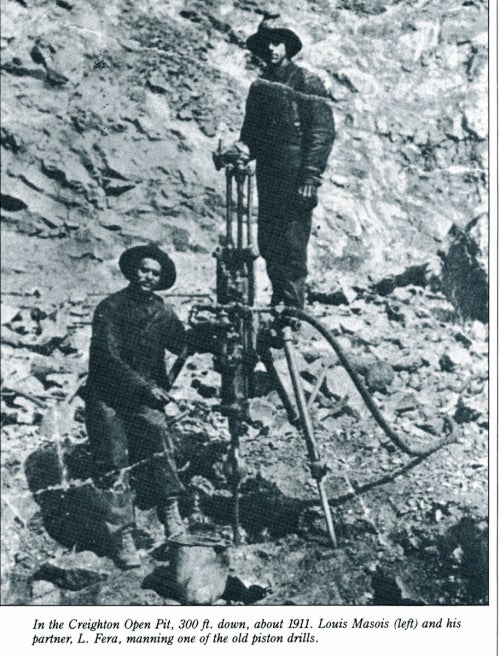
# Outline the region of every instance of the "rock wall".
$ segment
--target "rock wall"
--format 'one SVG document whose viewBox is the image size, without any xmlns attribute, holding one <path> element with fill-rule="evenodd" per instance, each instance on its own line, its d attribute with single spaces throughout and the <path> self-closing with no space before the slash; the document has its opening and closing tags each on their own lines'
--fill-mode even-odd
<svg viewBox="0 0 500 656">
<path fill-rule="evenodd" d="M 159 240 L 175 251 L 211 253 L 221 224 L 224 178 L 213 170 L 210 154 L 220 137 L 229 140 L 238 134 L 246 91 L 257 70 L 243 44 L 259 20 L 259 4 L 253 0 L 215 1 L 99 0 L 2 0 L 3 29 L 2 40 L 2 213 L 6 275 L 14 274 L 16 286 L 48 283 L 66 267 L 71 273 L 65 286 L 87 277 L 89 261 L 109 276 L 110 262 L 126 244 L 147 239 Z M 375 0 L 299 1 L 277 3 L 303 38 L 304 48 L 297 61 L 320 74 L 330 88 L 338 133 L 315 218 L 312 246 L 312 283 L 325 291 L 335 286 L 339 272 L 378 276 L 424 262 L 439 249 L 452 224 L 462 229 L 487 206 L 487 170 L 487 5 L 480 0 Z"/>
</svg>

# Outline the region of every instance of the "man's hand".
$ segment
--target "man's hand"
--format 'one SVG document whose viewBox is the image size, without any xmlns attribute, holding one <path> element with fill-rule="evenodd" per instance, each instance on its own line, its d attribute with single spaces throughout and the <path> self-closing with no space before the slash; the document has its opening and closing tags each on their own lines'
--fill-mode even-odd
<svg viewBox="0 0 500 656">
<path fill-rule="evenodd" d="M 298 188 L 298 197 L 302 200 L 304 204 L 313 209 L 317 204 L 318 200 L 317 195 L 317 187 L 312 184 L 301 184 Z"/>
<path fill-rule="evenodd" d="M 155 401 L 164 405 L 170 402 L 170 398 L 166 391 L 162 388 L 158 386 L 154 386 L 151 390 L 151 394 Z"/>
<path fill-rule="evenodd" d="M 305 200 L 308 199 L 312 199 L 317 200 L 317 187 L 312 184 L 301 184 L 298 189 L 298 193 L 301 198 Z"/>
<path fill-rule="evenodd" d="M 221 144 L 219 144 L 219 150 L 213 154 L 214 163 L 217 170 L 220 170 L 223 166 L 228 164 L 239 165 L 246 165 L 250 159 L 250 153 L 248 147 L 242 141 L 237 141 L 227 148 L 223 150 Z"/>
<path fill-rule="evenodd" d="M 233 144 L 232 148 L 235 153 L 237 153 L 237 158 L 238 156 L 239 161 L 246 164 L 250 159 L 250 153 L 249 149 L 246 144 L 241 141 L 238 141 Z"/>
</svg>

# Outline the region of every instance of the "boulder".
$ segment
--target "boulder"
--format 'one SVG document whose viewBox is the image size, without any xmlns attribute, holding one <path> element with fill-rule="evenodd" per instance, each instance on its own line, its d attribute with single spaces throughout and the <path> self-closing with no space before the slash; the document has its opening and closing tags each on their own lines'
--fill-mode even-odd
<svg viewBox="0 0 500 656">
<path fill-rule="evenodd" d="M 33 581 L 46 581 L 51 583 L 61 589 L 73 591 L 81 590 L 106 578 L 106 574 L 95 570 L 81 567 L 67 567 L 63 564 L 48 562 L 44 562 L 37 570 L 33 576 Z M 80 554 L 81 561 L 85 563 L 85 554 Z M 88 552 L 93 560 L 98 560 L 93 553 Z"/>
<path fill-rule="evenodd" d="M 479 215 L 468 223 L 465 228 L 461 229 L 455 225 L 449 231 L 445 248 L 441 251 L 442 265 L 440 277 L 442 289 L 455 308 L 456 312 L 463 318 L 477 320 L 487 324 L 488 317 L 488 220 L 486 215 Z"/>
<path fill-rule="evenodd" d="M 229 559 L 225 550 L 202 546 L 188 546 L 176 545 L 171 548 L 170 565 L 170 582 L 174 590 L 175 597 L 184 604 L 201 605 L 213 604 L 224 595 L 229 568 Z"/>
<path fill-rule="evenodd" d="M 469 369 L 473 363 L 473 359 L 467 350 L 457 344 L 452 344 L 447 349 L 440 359 L 439 363 L 442 370 L 450 372 L 455 370 L 457 368 L 465 368 Z"/>
</svg>

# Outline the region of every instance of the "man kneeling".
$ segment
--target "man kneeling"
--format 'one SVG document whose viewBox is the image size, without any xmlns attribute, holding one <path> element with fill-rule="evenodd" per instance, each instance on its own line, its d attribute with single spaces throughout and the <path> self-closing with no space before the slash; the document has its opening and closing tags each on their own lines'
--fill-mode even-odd
<svg viewBox="0 0 500 656">
<path fill-rule="evenodd" d="M 94 462 L 96 486 L 100 489 L 104 501 L 106 522 L 114 539 L 114 558 L 117 565 L 125 569 L 141 566 L 133 539 L 134 518 L 132 493 L 129 479 L 132 475 L 137 494 L 152 498 L 167 538 L 181 537 L 187 531 L 178 509 L 178 497 L 183 488 L 177 474 L 164 408 L 168 400 L 169 382 L 165 367 L 165 351 L 180 355 L 186 344 L 186 331 L 172 308 L 153 292 L 170 288 L 174 284 L 176 276 L 175 265 L 165 252 L 153 245 L 129 248 L 120 256 L 119 267 L 130 283 L 126 288 L 105 298 L 97 307 L 93 319 L 86 404 L 86 425 Z M 143 462 L 130 470 L 130 466 Z"/>
</svg>

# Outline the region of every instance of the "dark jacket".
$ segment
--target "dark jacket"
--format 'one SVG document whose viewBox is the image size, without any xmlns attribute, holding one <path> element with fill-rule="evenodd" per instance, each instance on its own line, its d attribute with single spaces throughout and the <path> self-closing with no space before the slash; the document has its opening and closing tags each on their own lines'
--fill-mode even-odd
<svg viewBox="0 0 500 656">
<path fill-rule="evenodd" d="M 298 184 L 302 183 L 319 185 L 333 144 L 335 133 L 333 116 L 325 87 L 317 76 L 291 62 L 276 71 L 267 71 L 251 85 L 247 100 L 245 117 L 240 138 L 249 148 L 251 157 L 257 159 L 257 168 L 280 168 L 285 163 L 299 172 L 296 178 Z"/>
<path fill-rule="evenodd" d="M 142 404 L 154 406 L 156 403 L 151 394 L 152 387 L 159 386 L 168 389 L 169 384 L 165 366 L 165 350 L 179 355 L 185 345 L 186 335 L 183 325 L 171 307 L 163 302 L 161 298 L 153 294 L 145 298 L 136 294 L 128 287 L 104 299 L 96 308 L 93 321 L 93 328 L 90 352 L 87 393 L 101 399 L 113 407 L 127 407 L 131 405 Z"/>
</svg>

